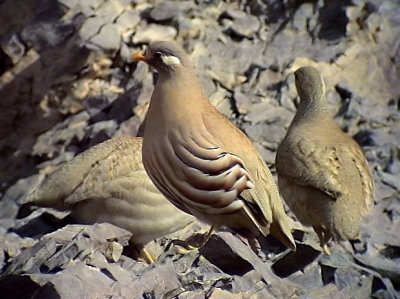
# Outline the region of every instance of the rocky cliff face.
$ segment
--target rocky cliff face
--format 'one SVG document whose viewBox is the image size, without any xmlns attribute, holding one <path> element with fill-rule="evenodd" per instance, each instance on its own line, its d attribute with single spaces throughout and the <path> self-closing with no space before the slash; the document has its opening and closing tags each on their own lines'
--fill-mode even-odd
<svg viewBox="0 0 400 299">
<path fill-rule="evenodd" d="M 72 298 L 204 298 L 328 298 L 333 297 L 352 298 L 394 298 L 400 287 L 400 42 L 400 5 L 397 0 L 385 1 L 285 1 L 263 0 L 233 1 L 47 0 L 0 1 L 0 220 L 0 267 L 3 273 L 0 283 L 1 293 L 12 298 Z M 256 144 L 273 170 L 276 150 L 296 110 L 296 91 L 292 72 L 302 65 L 313 65 L 319 69 L 326 80 L 330 108 L 340 126 L 361 144 L 374 172 L 376 187 L 376 207 L 364 221 L 359 241 L 345 247 L 335 246 L 331 257 L 319 255 L 312 234 L 298 234 L 298 252 L 288 252 L 272 239 L 262 240 L 254 252 L 229 231 L 218 232 L 200 251 L 184 255 L 177 252 L 178 245 L 172 245 L 163 251 L 168 240 L 183 239 L 191 234 L 192 227 L 151 245 L 161 256 L 152 267 L 138 262 L 121 253 L 130 233 L 108 225 L 70 226 L 38 239 L 43 235 L 71 222 L 61 213 L 41 208 L 28 217 L 16 203 L 58 165 L 97 143 L 118 135 L 136 136 L 145 115 L 155 79 L 144 64 L 135 64 L 129 55 L 152 40 L 175 40 L 187 50 L 208 96 L 218 109 L 244 130 Z"/>
</svg>

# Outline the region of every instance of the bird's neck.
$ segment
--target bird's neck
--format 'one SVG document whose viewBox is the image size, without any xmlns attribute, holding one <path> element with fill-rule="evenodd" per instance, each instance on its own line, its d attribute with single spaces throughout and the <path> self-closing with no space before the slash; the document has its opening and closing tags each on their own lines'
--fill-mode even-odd
<svg viewBox="0 0 400 299">
<path fill-rule="evenodd" d="M 173 73 L 160 73 L 151 100 L 148 115 L 148 119 L 156 120 L 155 124 L 159 126 L 164 126 L 170 128 L 187 124 L 187 123 L 192 121 L 197 117 L 201 117 L 201 110 L 204 105 L 208 101 L 204 95 L 202 88 L 193 70 L 189 69 L 190 70 L 177 71 Z M 160 130 L 160 127 L 156 128 L 155 127 L 151 129 Z"/>
<path fill-rule="evenodd" d="M 292 123 L 294 123 L 298 124 L 298 123 L 325 116 L 327 113 L 327 107 L 325 98 L 318 98 L 320 99 L 316 99 L 305 101 L 301 100 L 301 102 L 299 106 L 295 116 Z"/>
<path fill-rule="evenodd" d="M 179 90 L 181 91 L 185 89 L 189 89 L 197 92 L 202 91 L 200 84 L 194 71 L 192 68 L 181 68 L 174 71 L 168 72 L 160 72 L 156 87 L 160 87 L 162 85 L 169 86 L 167 87 L 173 86 L 173 89 Z"/>
</svg>

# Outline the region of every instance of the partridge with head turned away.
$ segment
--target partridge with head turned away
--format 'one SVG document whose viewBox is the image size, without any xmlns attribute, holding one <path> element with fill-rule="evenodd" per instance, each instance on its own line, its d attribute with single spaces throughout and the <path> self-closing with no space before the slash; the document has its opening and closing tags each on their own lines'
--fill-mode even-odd
<svg viewBox="0 0 400 299">
<path fill-rule="evenodd" d="M 132 232 L 131 244 L 137 247 L 148 262 L 152 261 L 151 257 L 142 246 L 155 239 L 176 231 L 195 219 L 182 212 L 169 202 L 158 190 L 147 175 L 143 166 L 141 154 L 142 146 L 142 138 L 122 137 L 117 137 L 97 145 L 80 154 L 70 161 L 65 163 L 43 181 L 41 185 L 28 195 L 24 202 L 39 206 L 47 206 L 65 210 L 71 210 L 71 215 L 80 222 L 90 224 L 104 222 L 108 222 Z"/>
<path fill-rule="evenodd" d="M 296 114 L 289 128 L 286 136 L 278 148 L 276 159 L 279 189 L 285 201 L 301 222 L 306 225 L 312 226 L 319 237 L 321 245 L 326 253 L 330 253 L 327 244 L 332 237 L 337 240 L 344 239 L 357 239 L 361 220 L 371 210 L 374 204 L 374 194 L 373 179 L 365 157 L 359 145 L 337 125 L 327 111 L 324 81 L 316 69 L 312 67 L 302 67 L 295 72 L 295 83 L 300 99 L 300 103 Z"/>
<path fill-rule="evenodd" d="M 134 60 L 144 61 L 157 70 L 159 75 L 150 103 L 144 135 L 143 152 L 143 161 L 146 171 L 160 191 L 175 205 L 184 211 L 211 225 L 211 230 L 222 225 L 236 229 L 245 229 L 256 235 L 261 232 L 264 236 L 270 233 L 291 248 L 295 249 L 294 239 L 291 233 L 292 221 L 285 213 L 275 182 L 266 164 L 248 137 L 234 125 L 211 104 L 204 94 L 187 54 L 178 46 L 170 42 L 154 42 L 149 45 L 144 53 L 138 52 L 132 56 Z"/>
</svg>

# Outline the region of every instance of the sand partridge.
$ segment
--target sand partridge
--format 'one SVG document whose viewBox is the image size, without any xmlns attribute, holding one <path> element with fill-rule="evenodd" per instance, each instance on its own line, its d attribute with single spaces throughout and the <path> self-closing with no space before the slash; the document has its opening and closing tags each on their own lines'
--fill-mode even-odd
<svg viewBox="0 0 400 299">
<path fill-rule="evenodd" d="M 150 103 L 144 135 L 143 152 L 143 162 L 147 172 L 155 184 L 170 201 L 182 210 L 215 227 L 223 225 L 233 228 L 244 229 L 253 233 L 266 235 L 270 233 L 291 248 L 295 249 L 294 239 L 291 233 L 292 221 L 286 214 L 274 180 L 266 164 L 248 137 L 234 125 L 212 105 L 204 94 L 187 54 L 176 44 L 169 42 L 155 42 L 150 44 L 143 53 L 137 52 L 131 57 L 135 60 L 144 61 L 157 70 L 159 75 Z"/>
<path fill-rule="evenodd" d="M 336 239 L 355 239 L 358 235 L 361 220 L 372 208 L 374 204 L 374 194 L 373 179 L 365 157 L 359 145 L 336 124 L 327 110 L 324 81 L 316 69 L 312 67 L 303 67 L 295 72 L 295 83 L 300 99 L 299 107 L 284 139 L 278 148 L 276 160 L 279 188 L 284 199 L 300 221 L 306 225 L 312 226 L 318 235 L 325 252 L 329 254 L 327 243 L 332 237 Z"/>
<path fill-rule="evenodd" d="M 195 219 L 182 212 L 169 202 L 158 190 L 147 175 L 143 166 L 141 154 L 142 146 L 142 138 L 122 137 L 117 137 L 97 145 L 80 154 L 70 161 L 62 165 L 54 172 L 36 189 L 26 198 L 25 203 L 31 203 L 38 206 L 48 206 L 62 209 L 71 210 L 71 215 L 80 222 L 85 223 L 108 222 L 132 232 L 131 242 L 141 251 L 147 261 L 151 261 L 150 257 L 143 249 L 143 245 L 157 238 L 176 231 Z"/>
</svg>

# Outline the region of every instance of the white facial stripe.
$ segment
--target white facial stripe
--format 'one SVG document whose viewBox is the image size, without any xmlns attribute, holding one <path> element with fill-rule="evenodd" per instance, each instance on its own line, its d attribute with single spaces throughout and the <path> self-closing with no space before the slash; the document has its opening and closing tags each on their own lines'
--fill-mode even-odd
<svg viewBox="0 0 400 299">
<path fill-rule="evenodd" d="M 181 64 L 180 59 L 176 57 L 171 55 L 172 56 L 162 56 L 161 58 L 164 64 L 169 65 L 176 65 Z"/>
</svg>

